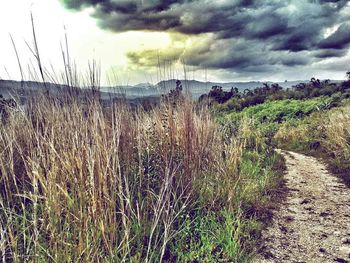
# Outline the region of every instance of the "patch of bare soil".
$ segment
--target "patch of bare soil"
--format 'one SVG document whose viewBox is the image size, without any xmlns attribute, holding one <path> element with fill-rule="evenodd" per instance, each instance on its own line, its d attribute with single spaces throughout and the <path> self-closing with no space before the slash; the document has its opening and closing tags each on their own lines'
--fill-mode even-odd
<svg viewBox="0 0 350 263">
<path fill-rule="evenodd" d="M 350 189 L 345 186 L 340 180 L 328 172 L 325 165 L 315 158 L 292 152 L 282 152 L 286 159 L 287 171 L 285 178 L 286 180 L 287 194 L 285 199 L 278 210 L 274 212 L 272 225 L 262 232 L 262 242 L 256 262 L 313 262 L 317 263 L 330 262 L 350 263 Z"/>
</svg>

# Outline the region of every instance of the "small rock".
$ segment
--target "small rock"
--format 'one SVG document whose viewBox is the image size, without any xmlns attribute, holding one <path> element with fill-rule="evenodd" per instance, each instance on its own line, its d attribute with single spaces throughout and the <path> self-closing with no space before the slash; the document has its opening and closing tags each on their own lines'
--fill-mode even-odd
<svg viewBox="0 0 350 263">
<path fill-rule="evenodd" d="M 287 210 L 289 213 L 293 213 L 294 214 L 298 212 L 298 209 L 293 207 L 288 207 Z"/>
<path fill-rule="evenodd" d="M 348 261 L 342 258 L 341 258 L 337 257 L 339 258 L 334 259 L 335 262 L 344 263 L 350 263 Z"/>
<path fill-rule="evenodd" d="M 325 248 L 321 248 L 318 250 L 322 253 L 325 253 L 326 251 L 326 249 Z"/>
<path fill-rule="evenodd" d="M 321 218 L 322 217 L 326 217 L 332 215 L 333 215 L 333 213 L 328 211 L 324 211 L 320 213 Z"/>
<path fill-rule="evenodd" d="M 343 238 L 342 240 L 342 244 L 345 244 L 350 245 L 350 238 Z"/>
<path fill-rule="evenodd" d="M 292 216 L 285 216 L 284 219 L 288 222 L 290 222 L 294 220 L 294 217 Z"/>
<path fill-rule="evenodd" d="M 281 226 L 280 229 L 283 233 L 287 233 L 288 231 L 288 230 L 285 226 Z"/>
<path fill-rule="evenodd" d="M 323 233 L 321 235 L 322 238 L 327 238 L 329 236 L 327 234 Z"/>
<path fill-rule="evenodd" d="M 307 199 L 305 199 L 300 202 L 301 205 L 310 203 L 311 201 L 312 200 L 305 198 Z"/>
<path fill-rule="evenodd" d="M 291 191 L 300 192 L 300 190 L 295 188 L 290 188 L 289 190 Z"/>
<path fill-rule="evenodd" d="M 339 231 L 334 231 L 333 234 L 335 236 L 340 236 L 341 234 L 341 232 Z"/>
<path fill-rule="evenodd" d="M 311 207 L 305 207 L 304 209 L 311 212 L 312 210 L 313 212 L 313 208 Z"/>
<path fill-rule="evenodd" d="M 273 253 L 269 251 L 266 251 L 263 255 L 265 259 L 270 259 L 275 257 Z"/>
</svg>

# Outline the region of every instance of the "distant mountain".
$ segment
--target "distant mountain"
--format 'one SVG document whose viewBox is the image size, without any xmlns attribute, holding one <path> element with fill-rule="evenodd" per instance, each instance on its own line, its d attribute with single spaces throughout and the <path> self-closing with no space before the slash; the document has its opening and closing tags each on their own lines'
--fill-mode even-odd
<svg viewBox="0 0 350 263">
<path fill-rule="evenodd" d="M 150 83 L 139 83 L 141 84 L 134 85 L 134 87 L 145 88 L 154 88 L 154 85 Z"/>
<path fill-rule="evenodd" d="M 102 87 L 100 89 L 102 99 L 118 98 L 123 97 L 129 99 L 133 99 L 151 97 L 158 97 L 169 92 L 169 90 L 176 88 L 176 80 L 172 79 L 170 80 L 162 81 L 155 85 L 148 83 L 142 83 L 130 86 L 124 86 Z M 234 82 L 221 83 L 219 82 L 204 82 L 193 80 L 181 80 L 184 92 L 188 92 L 193 99 L 198 99 L 200 95 L 208 93 L 212 86 L 221 86 L 225 90 L 230 90 L 232 87 L 242 91 L 246 89 L 252 89 L 263 86 L 264 83 L 271 84 L 276 83 L 276 82 L 266 81 Z M 68 86 L 49 83 L 43 83 L 30 81 L 26 81 L 22 83 L 18 81 L 4 80 L 0 80 L 0 93 L 5 97 L 9 97 L 11 92 L 23 93 L 34 92 L 47 88 L 52 93 L 58 92 Z M 306 83 L 310 81 L 307 80 L 300 80 L 296 81 L 277 82 L 282 88 L 290 88 L 302 82 Z M 341 82 L 338 80 L 333 80 L 330 82 Z"/>
<path fill-rule="evenodd" d="M 161 92 L 163 91 L 157 88 L 159 87 L 149 83 L 143 83 L 133 86 L 121 86 L 105 87 L 101 87 L 100 91 L 108 93 L 117 93 L 122 94 L 127 98 L 139 98 L 151 96 L 159 96 L 164 93 L 166 91 Z"/>
<path fill-rule="evenodd" d="M 212 86 L 220 86 L 227 91 L 231 89 L 236 87 L 239 91 L 243 91 L 246 89 L 252 89 L 263 86 L 265 82 L 270 85 L 274 83 L 278 83 L 281 86 L 286 89 L 296 85 L 302 82 L 306 83 L 310 81 L 304 80 L 282 82 L 260 81 L 238 82 L 229 82 L 225 83 L 215 82 L 202 82 L 194 80 L 181 80 L 182 85 L 184 90 L 190 93 L 195 100 L 201 95 L 209 92 Z M 176 79 L 162 81 L 157 84 L 160 90 L 168 91 L 176 87 Z"/>
<path fill-rule="evenodd" d="M 51 83 L 46 83 L 31 81 L 24 81 L 24 82 L 8 80 L 0 80 L 0 94 L 5 98 L 9 98 L 13 96 L 19 95 L 19 96 L 24 98 L 30 96 L 32 96 L 40 92 L 47 90 L 52 94 L 58 94 L 64 90 L 70 88 L 66 85 L 57 84 Z M 101 99 L 107 99 L 119 97 L 123 97 L 125 94 L 114 92 L 105 92 L 101 91 Z"/>
<path fill-rule="evenodd" d="M 5 98 L 9 97 L 13 95 L 25 95 L 29 93 L 33 93 L 47 89 L 51 92 L 57 92 L 65 87 L 64 85 L 53 84 L 51 83 L 46 83 L 30 81 L 24 81 L 24 82 L 9 80 L 0 80 L 0 94 Z"/>
</svg>

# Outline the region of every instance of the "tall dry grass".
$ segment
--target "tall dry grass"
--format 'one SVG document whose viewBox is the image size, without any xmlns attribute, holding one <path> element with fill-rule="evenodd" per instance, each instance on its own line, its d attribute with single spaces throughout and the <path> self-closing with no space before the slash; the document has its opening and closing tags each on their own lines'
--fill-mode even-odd
<svg viewBox="0 0 350 263">
<path fill-rule="evenodd" d="M 235 183 L 239 178 L 238 168 L 245 142 L 244 136 L 230 139 L 223 143 L 223 134 L 206 108 L 201 108 L 186 100 L 176 106 L 165 103 L 149 112 L 140 109 L 134 110 L 122 102 L 103 109 L 98 99 L 92 96 L 82 101 L 73 96 L 50 97 L 45 95 L 30 99 L 25 110 L 12 113 L 0 128 L 0 258 L 5 262 L 158 262 L 168 256 L 168 244 L 182 229 L 184 216 L 200 205 L 215 209 L 219 205 L 234 209 L 235 205 L 232 201 L 235 191 Z"/>
<path fill-rule="evenodd" d="M 333 151 L 336 156 L 343 155 L 348 161 L 350 158 L 350 114 L 349 109 L 350 111 L 350 106 L 346 106 L 330 112 L 328 115 L 328 120 L 324 127 L 326 135 L 326 141 L 327 147 Z"/>
<path fill-rule="evenodd" d="M 348 100 L 343 100 L 343 106 L 334 108 L 328 111 L 317 112 L 299 121 L 286 123 L 281 126 L 274 139 L 279 145 L 279 147 L 313 154 L 324 158 L 332 171 L 344 180 L 344 182 L 350 185 L 350 178 L 349 174 L 350 168 L 349 162 L 350 158 L 350 116 L 349 112 L 350 108 Z"/>
</svg>

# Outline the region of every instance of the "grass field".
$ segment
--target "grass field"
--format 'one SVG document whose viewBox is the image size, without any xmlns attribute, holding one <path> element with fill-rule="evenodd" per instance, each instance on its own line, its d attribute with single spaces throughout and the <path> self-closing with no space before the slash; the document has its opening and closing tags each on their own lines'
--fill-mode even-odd
<svg viewBox="0 0 350 263">
<path fill-rule="evenodd" d="M 17 262 L 117 262 L 121 261 L 140 262 L 176 261 L 181 262 L 212 262 L 219 259 L 243 262 L 249 262 L 262 224 L 257 221 L 268 205 L 274 188 L 278 187 L 280 174 L 272 169 L 282 162 L 267 143 L 258 129 L 252 129 L 254 123 L 250 118 L 242 119 L 234 130 L 218 124 L 206 107 L 201 107 L 185 99 L 175 104 L 165 102 L 152 110 L 132 109 L 121 102 L 107 108 L 102 107 L 97 97 L 89 96 L 83 103 L 71 95 L 53 96 L 43 95 L 31 99 L 26 110 L 12 109 L 2 120 L 0 131 L 0 173 L 1 177 L 0 196 L 0 253 L 3 260 Z"/>
</svg>

